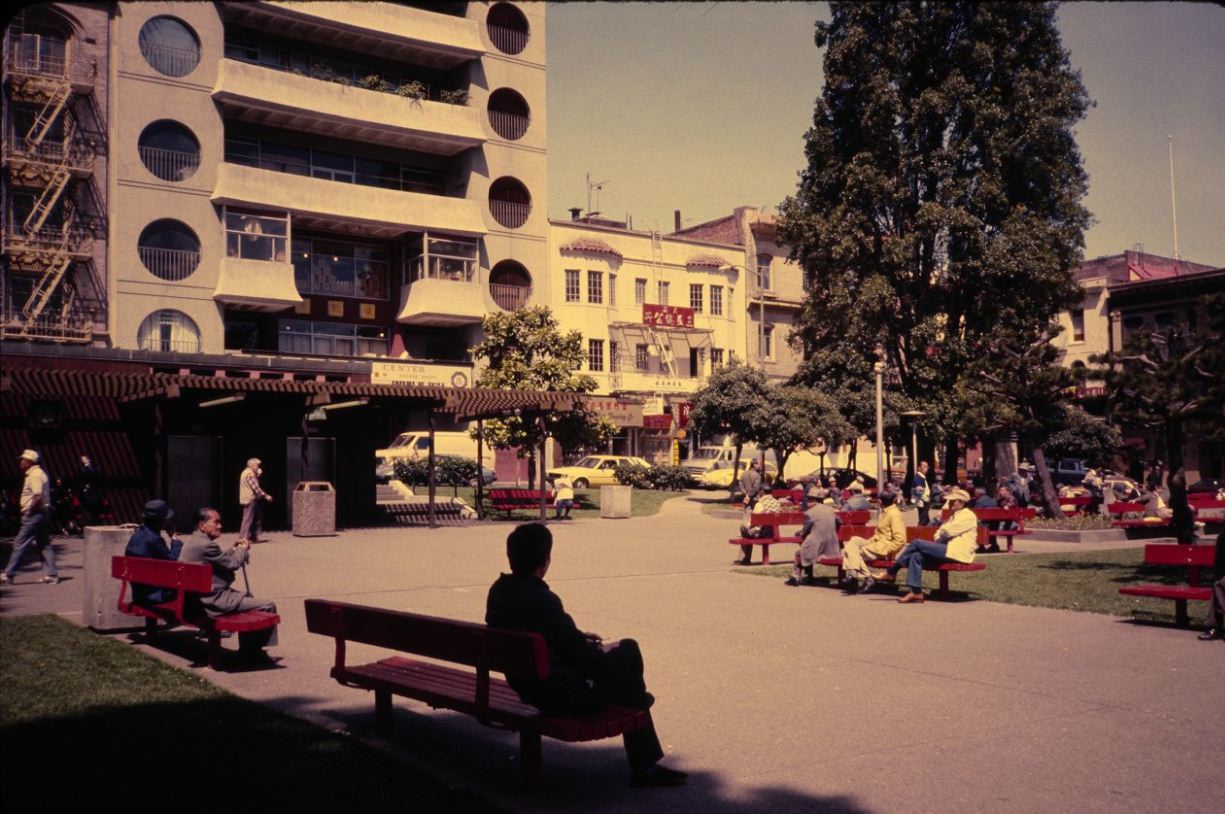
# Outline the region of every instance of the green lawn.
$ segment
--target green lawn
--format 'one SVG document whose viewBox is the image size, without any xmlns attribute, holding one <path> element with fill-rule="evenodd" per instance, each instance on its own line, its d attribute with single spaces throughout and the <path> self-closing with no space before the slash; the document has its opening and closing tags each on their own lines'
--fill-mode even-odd
<svg viewBox="0 0 1225 814">
<path fill-rule="evenodd" d="M 0 737 L 5 745 L 5 810 L 130 810 L 151 807 L 188 811 L 213 811 L 224 804 L 243 810 L 333 811 L 489 811 L 493 806 L 478 797 L 451 788 L 372 747 L 232 695 L 187 672 L 171 668 L 124 645 L 51 616 L 3 618 L 0 622 L 0 667 L 4 687 L 0 699 Z"/>
<path fill-rule="evenodd" d="M 1163 622 L 1175 622 L 1173 601 L 1120 595 L 1119 587 L 1143 583 L 1186 584 L 1187 569 L 1143 566 L 1143 548 L 1070 553 L 1011 555 L 980 555 L 975 561 L 987 564 L 987 571 L 950 575 L 950 588 L 964 591 L 972 598 L 1016 604 L 1091 612 Z M 784 579 L 790 572 L 790 566 L 773 566 L 769 568 L 737 569 L 741 573 Z M 1206 612 L 1206 602 L 1191 602 L 1189 608 L 1193 623 L 1197 625 Z M 925 572 L 924 587 L 933 590 L 938 584 L 938 576 Z M 814 574 L 828 576 L 832 584 L 834 569 L 816 565 Z"/>
<path fill-rule="evenodd" d="M 669 499 L 686 497 L 684 492 L 634 489 L 632 493 L 631 513 L 633 517 L 645 517 L 657 514 L 662 503 Z M 571 518 L 600 518 L 600 490 L 598 486 L 585 490 L 575 490 L 576 503 L 571 512 Z M 475 489 L 461 486 L 457 491 L 450 487 L 438 487 L 437 496 L 440 501 L 457 495 L 470 505 L 475 505 Z M 511 513 L 510 519 L 519 523 L 538 517 L 537 511 L 520 510 Z M 505 512 L 491 512 L 486 519 L 494 520 L 505 519 Z M 414 489 L 419 497 L 427 492 L 422 486 Z M 550 503 L 546 508 L 547 517 L 553 517 L 553 509 Z"/>
</svg>

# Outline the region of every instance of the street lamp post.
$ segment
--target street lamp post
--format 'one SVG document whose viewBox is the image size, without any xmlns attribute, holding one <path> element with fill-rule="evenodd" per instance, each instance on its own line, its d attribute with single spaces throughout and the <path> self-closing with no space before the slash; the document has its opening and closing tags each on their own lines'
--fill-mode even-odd
<svg viewBox="0 0 1225 814">
<path fill-rule="evenodd" d="M 912 433 L 911 458 L 911 468 L 912 472 L 917 472 L 918 461 L 917 448 L 917 428 L 918 420 L 926 414 L 923 411 L 915 410 L 901 412 L 900 416 L 910 421 Z"/>
<path fill-rule="evenodd" d="M 876 361 L 873 366 L 875 377 L 876 434 L 876 447 L 877 481 L 878 489 L 884 489 L 884 476 L 883 423 L 883 409 L 882 384 L 884 364 L 880 361 Z"/>
</svg>

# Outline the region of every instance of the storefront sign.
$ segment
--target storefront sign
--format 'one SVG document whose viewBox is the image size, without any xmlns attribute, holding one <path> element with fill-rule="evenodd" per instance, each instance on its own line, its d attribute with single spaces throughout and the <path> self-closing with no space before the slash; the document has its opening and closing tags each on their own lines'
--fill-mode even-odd
<svg viewBox="0 0 1225 814">
<path fill-rule="evenodd" d="M 683 402 L 678 404 L 674 405 L 674 411 L 677 417 L 677 424 L 679 428 L 684 428 L 688 426 L 690 413 L 693 407 L 692 402 Z"/>
<path fill-rule="evenodd" d="M 584 402 L 587 409 L 593 412 L 606 416 L 620 427 L 643 427 L 643 405 L 639 404 L 623 402 L 615 398 L 596 398 L 588 397 Z"/>
<path fill-rule="evenodd" d="M 652 327 L 671 327 L 694 328 L 694 312 L 692 308 L 651 304 L 643 303 L 643 324 Z"/>
<path fill-rule="evenodd" d="M 377 384 L 412 384 L 461 388 L 469 388 L 472 384 L 472 369 L 467 366 L 424 364 L 419 363 L 379 362 L 372 362 L 371 382 Z"/>
<path fill-rule="evenodd" d="M 643 425 L 644 429 L 653 430 L 661 430 L 666 431 L 671 429 L 672 425 L 672 416 L 666 414 L 662 415 L 643 415 Z"/>
</svg>

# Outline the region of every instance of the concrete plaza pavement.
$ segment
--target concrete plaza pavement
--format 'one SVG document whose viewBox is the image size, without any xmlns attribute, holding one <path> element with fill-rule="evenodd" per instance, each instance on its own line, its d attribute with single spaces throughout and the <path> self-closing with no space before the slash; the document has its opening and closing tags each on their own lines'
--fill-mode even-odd
<svg viewBox="0 0 1225 814">
<path fill-rule="evenodd" d="M 1221 770 L 1225 763 L 1225 648 L 1184 630 L 1134 624 L 1114 617 L 976 601 L 900 606 L 887 595 L 849 596 L 828 588 L 786 588 L 779 579 L 739 574 L 730 566 L 735 522 L 703 515 L 693 500 L 667 501 L 657 517 L 622 520 L 579 520 L 554 524 L 555 544 L 548 581 L 583 629 L 638 639 L 644 652 L 656 723 L 671 765 L 692 774 L 686 788 L 630 790 L 619 741 L 572 745 L 545 740 L 545 789 L 530 798 L 515 794 L 518 738 L 461 716 L 397 698 L 393 752 L 454 784 L 474 790 L 507 809 L 522 811 L 848 811 L 1210 811 L 1225 807 Z M 282 616 L 278 669 L 223 674 L 190 665 L 203 647 L 183 634 L 165 650 L 131 645 L 251 699 L 373 742 L 373 696 L 328 679 L 333 643 L 305 631 L 302 598 L 320 597 L 480 621 L 487 587 L 505 567 L 506 522 L 461 527 L 348 530 L 335 537 L 306 539 L 276 532 L 271 543 L 255 547 L 249 573 L 255 595 L 276 600 Z M 80 619 L 80 543 L 64 551 L 61 586 L 38 586 L 33 564 L 0 599 L 3 614 L 48 611 Z M 1088 546 L 1027 541 L 1020 550 L 1083 551 Z M 379 651 L 351 645 L 351 663 L 374 659 Z M 783 545 L 774 558 L 785 559 L 795 549 Z"/>
</svg>

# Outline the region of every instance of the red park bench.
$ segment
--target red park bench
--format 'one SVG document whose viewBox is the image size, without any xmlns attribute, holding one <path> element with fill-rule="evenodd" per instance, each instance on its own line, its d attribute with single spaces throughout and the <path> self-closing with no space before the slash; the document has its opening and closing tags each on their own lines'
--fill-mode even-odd
<svg viewBox="0 0 1225 814">
<path fill-rule="evenodd" d="M 750 538 L 740 537 L 729 538 L 728 543 L 736 546 L 751 545 L 762 546 L 762 565 L 770 565 L 769 546 L 776 544 L 799 544 L 802 540 L 798 534 L 783 536 L 779 529 L 784 526 L 802 526 L 805 520 L 805 513 L 798 510 L 789 510 L 784 512 L 751 513 L 749 522 L 751 526 L 769 530 L 767 536 Z M 861 525 L 866 524 L 870 518 L 870 512 L 866 510 L 858 511 L 841 511 L 835 512 L 842 524 Z"/>
<path fill-rule="evenodd" d="M 1127 502 L 1117 501 L 1107 505 L 1107 511 L 1114 519 L 1110 525 L 1119 528 L 1161 528 L 1171 525 L 1171 520 L 1152 517 L 1144 517 L 1146 504 L 1142 502 Z M 1125 517 L 1128 515 L 1136 515 L 1133 517 Z"/>
<path fill-rule="evenodd" d="M 541 502 L 541 490 L 517 489 L 500 489 L 491 489 L 487 492 L 490 502 L 490 506 L 493 510 L 505 512 L 508 519 L 511 512 L 517 510 L 538 510 Z M 553 505 L 553 491 L 544 491 L 544 497 L 546 505 Z"/>
<path fill-rule="evenodd" d="M 375 691 L 375 724 L 380 735 L 389 736 L 392 730 L 392 694 L 421 701 L 436 709 L 446 709 L 469 715 L 484 725 L 519 732 L 522 785 L 531 789 L 540 783 L 542 735 L 568 742 L 596 741 L 647 727 L 650 718 L 644 711 L 612 705 L 585 717 L 549 717 L 521 700 L 505 680 L 490 675 L 492 671 L 543 680 L 549 678 L 549 662 L 546 642 L 540 634 L 493 629 L 485 625 L 321 599 L 306 599 L 305 608 L 308 631 L 335 639 L 335 662 L 329 674 L 343 686 Z M 346 664 L 346 644 L 350 642 L 390 649 L 431 659 L 427 661 L 396 656 L 361 665 Z"/>
<path fill-rule="evenodd" d="M 1089 495 L 1078 496 L 1058 497 L 1058 504 L 1062 507 L 1070 506 L 1073 513 L 1082 514 L 1092 513 L 1101 502 L 1100 498 Z"/>
<path fill-rule="evenodd" d="M 222 632 L 243 633 L 276 627 L 280 622 L 279 614 L 263 611 L 248 611 L 211 618 L 205 613 L 198 600 L 198 595 L 212 593 L 212 569 L 210 565 L 138 557 L 114 556 L 112 560 L 112 576 L 122 581 L 117 608 L 123 613 L 145 618 L 146 632 L 151 640 L 156 634 L 158 620 L 198 628 L 207 634 L 207 661 L 212 670 L 220 670 L 222 649 L 220 642 Z M 166 603 L 149 605 L 136 603 L 127 599 L 130 583 L 175 590 L 175 599 Z"/>
<path fill-rule="evenodd" d="M 948 562 L 936 567 L 939 579 L 939 589 L 931 594 L 937 598 L 947 598 L 952 595 L 949 586 L 949 574 L 955 571 L 960 572 L 981 571 L 986 570 L 986 564 L 979 562 L 968 563 Z M 843 544 L 853 536 L 869 538 L 875 533 L 875 526 L 843 526 L 839 531 L 839 539 Z M 907 543 L 917 539 L 933 540 L 938 527 L 934 526 L 907 527 Z M 845 578 L 841 557 L 823 557 L 818 559 L 818 564 L 837 568 L 836 584 L 840 584 Z M 887 559 L 876 559 L 866 563 L 870 568 L 883 569 L 893 564 L 895 560 Z M 981 525 L 978 529 L 978 546 L 984 546 L 990 531 Z"/>
<path fill-rule="evenodd" d="M 1144 584 L 1119 588 L 1120 594 L 1174 600 L 1177 625 L 1186 627 L 1190 622 L 1186 604 L 1190 600 L 1207 601 L 1211 599 L 1211 586 L 1200 586 L 1200 570 L 1207 568 L 1211 574 L 1215 552 L 1215 546 L 1168 544 L 1149 544 L 1145 546 L 1144 564 L 1152 566 L 1185 566 L 1188 571 L 1188 585 Z"/>
</svg>

